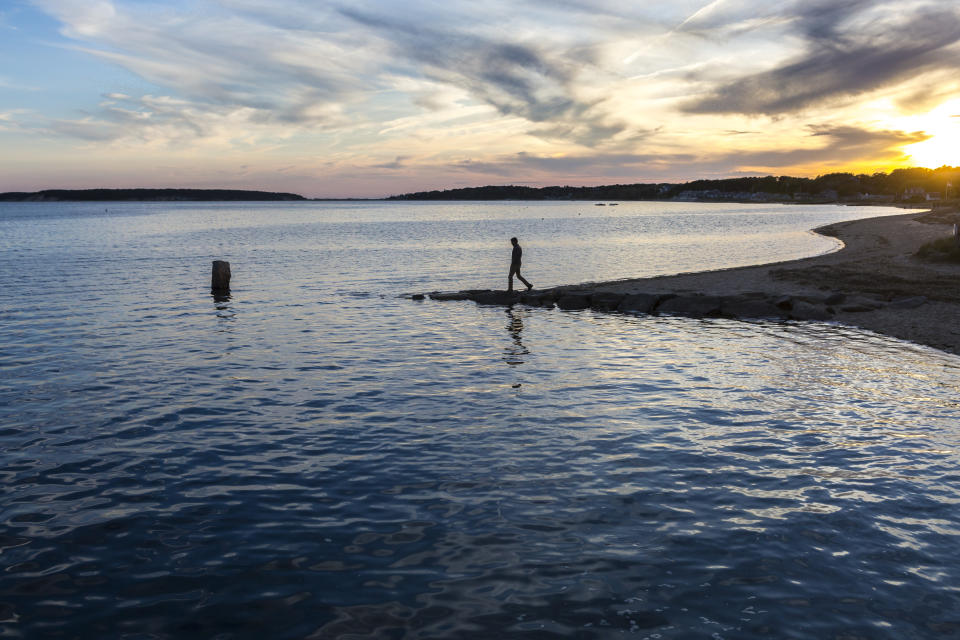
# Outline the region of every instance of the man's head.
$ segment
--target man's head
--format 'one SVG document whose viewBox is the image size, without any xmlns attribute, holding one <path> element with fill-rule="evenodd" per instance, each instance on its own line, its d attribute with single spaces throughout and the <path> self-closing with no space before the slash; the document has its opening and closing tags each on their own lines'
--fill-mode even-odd
<svg viewBox="0 0 960 640">
<path fill-rule="evenodd" d="M 517 245 L 518 241 L 519 240 L 515 237 L 511 237 L 510 241 L 512 245 Z"/>
</svg>

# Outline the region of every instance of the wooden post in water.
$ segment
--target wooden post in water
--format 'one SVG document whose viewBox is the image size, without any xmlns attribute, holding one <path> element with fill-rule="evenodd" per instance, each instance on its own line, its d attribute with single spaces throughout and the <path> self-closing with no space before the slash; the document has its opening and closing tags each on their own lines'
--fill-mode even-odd
<svg viewBox="0 0 960 640">
<path fill-rule="evenodd" d="M 212 277 L 211 288 L 213 293 L 229 293 L 229 287 L 231 275 L 230 265 L 228 261 L 215 260 L 212 264 Z"/>
</svg>

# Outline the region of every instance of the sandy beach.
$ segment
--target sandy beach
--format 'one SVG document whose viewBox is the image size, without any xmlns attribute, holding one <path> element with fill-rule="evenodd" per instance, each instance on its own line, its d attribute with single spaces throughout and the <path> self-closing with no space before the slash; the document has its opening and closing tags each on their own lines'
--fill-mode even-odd
<svg viewBox="0 0 960 640">
<path fill-rule="evenodd" d="M 505 305 L 518 304 L 558 306 L 562 309 L 585 309 L 698 317 L 726 317 L 747 320 L 765 319 L 833 322 L 858 327 L 960 355 L 960 264 L 921 259 L 916 253 L 926 243 L 952 235 L 952 225 L 960 221 L 960 215 L 953 210 L 921 211 L 831 224 L 812 231 L 839 240 L 841 247 L 838 251 L 804 259 L 694 273 L 579 284 L 525 292 L 479 290 L 429 293 L 436 300 L 474 300 L 481 304 Z"/>
<path fill-rule="evenodd" d="M 960 264 L 923 262 L 915 253 L 925 243 L 950 234 L 957 215 L 925 211 L 832 224 L 813 231 L 839 239 L 845 245 L 839 251 L 801 260 L 722 270 L 592 284 L 574 288 L 580 290 L 587 288 L 597 292 L 636 293 L 674 293 L 725 296 L 760 292 L 770 295 L 817 298 L 844 293 L 848 304 L 835 306 L 831 320 L 960 354 Z M 904 309 L 888 302 L 926 297 L 922 304 Z M 849 301 L 865 301 L 858 309 L 871 306 L 871 301 L 882 305 L 875 309 L 853 310 L 858 307 Z"/>
</svg>

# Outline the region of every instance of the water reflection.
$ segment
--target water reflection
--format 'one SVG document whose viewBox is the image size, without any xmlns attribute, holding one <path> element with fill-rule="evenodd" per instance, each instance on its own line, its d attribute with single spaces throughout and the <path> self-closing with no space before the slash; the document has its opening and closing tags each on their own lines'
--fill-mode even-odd
<svg viewBox="0 0 960 640">
<path fill-rule="evenodd" d="M 232 297 L 229 292 L 216 291 L 212 291 L 212 297 L 216 314 L 218 318 L 225 321 L 234 319 L 236 313 L 231 301 Z"/>
<path fill-rule="evenodd" d="M 505 348 L 504 361 L 511 365 L 517 365 L 525 363 L 523 357 L 530 353 L 522 341 L 522 334 L 524 327 L 523 323 L 525 312 L 508 306 L 506 313 L 508 320 L 506 327 L 512 339 L 512 343 Z"/>
</svg>

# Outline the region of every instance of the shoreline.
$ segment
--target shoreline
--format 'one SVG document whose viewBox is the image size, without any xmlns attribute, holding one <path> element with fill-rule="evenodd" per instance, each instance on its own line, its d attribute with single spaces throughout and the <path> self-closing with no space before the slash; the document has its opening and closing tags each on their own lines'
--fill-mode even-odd
<svg viewBox="0 0 960 640">
<path fill-rule="evenodd" d="M 857 327 L 960 355 L 960 264 L 926 262 L 915 256 L 918 249 L 930 241 L 950 235 L 953 223 L 960 221 L 958 214 L 939 211 L 915 211 L 903 214 L 835 223 L 811 231 L 840 240 L 844 246 L 839 250 L 807 258 L 758 265 L 672 275 L 567 285 L 524 293 L 477 290 L 428 294 L 434 300 L 471 299 L 481 304 L 524 304 L 575 309 L 591 308 L 599 310 L 695 317 L 730 317 L 740 319 L 806 320 L 831 322 Z"/>
</svg>

